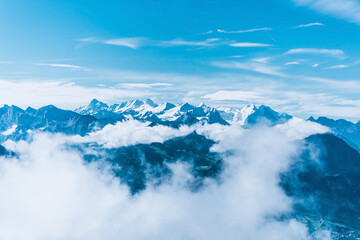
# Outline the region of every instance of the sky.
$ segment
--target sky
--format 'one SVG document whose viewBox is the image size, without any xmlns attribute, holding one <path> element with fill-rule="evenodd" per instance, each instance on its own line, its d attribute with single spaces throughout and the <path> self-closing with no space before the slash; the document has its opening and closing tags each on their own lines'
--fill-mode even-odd
<svg viewBox="0 0 360 240">
<path fill-rule="evenodd" d="M 312 116 L 327 116 L 335 118 L 343 118 L 356 122 L 360 119 L 360 47 L 360 0 L 255 0 L 251 1 L 235 0 L 168 0 L 101 0 L 36 0 L 0 1 L 0 104 L 38 107 L 50 104 L 69 109 L 73 109 L 88 102 L 94 98 L 110 103 L 133 99 L 150 98 L 157 102 L 169 101 L 174 103 L 189 102 L 193 104 L 205 103 L 211 106 L 222 106 L 241 107 L 247 104 L 268 105 L 278 111 L 305 118 Z"/>
</svg>

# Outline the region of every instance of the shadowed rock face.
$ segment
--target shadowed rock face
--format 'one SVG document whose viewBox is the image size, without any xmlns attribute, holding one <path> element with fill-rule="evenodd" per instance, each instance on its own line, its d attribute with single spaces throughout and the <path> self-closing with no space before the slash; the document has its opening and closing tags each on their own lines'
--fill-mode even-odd
<svg viewBox="0 0 360 240">
<path fill-rule="evenodd" d="M 221 157 L 216 153 L 210 152 L 210 148 L 216 143 L 194 132 L 184 137 L 180 137 L 169 140 L 162 143 L 140 144 L 108 150 L 107 153 L 106 161 L 111 164 L 115 176 L 119 178 L 121 182 L 128 185 L 133 195 L 145 189 L 147 185 L 151 185 L 156 186 L 167 181 L 170 181 L 173 175 L 170 165 L 179 162 L 186 163 L 193 177 L 193 179 L 188 182 L 188 186 L 191 190 L 196 191 L 200 189 L 203 185 L 204 178 L 216 178 L 219 174 L 222 168 L 223 164 Z M 94 156 L 88 154 L 86 158 L 89 162 L 98 159 Z"/>
<path fill-rule="evenodd" d="M 347 121 L 343 119 L 334 120 L 326 117 L 320 117 L 316 119 L 315 120 L 312 116 L 307 120 L 318 123 L 331 129 L 335 134 L 337 136 L 341 138 L 347 142 L 350 146 L 354 148 L 360 152 L 360 124 L 359 122 L 355 124 L 349 121 Z"/>
<path fill-rule="evenodd" d="M 297 162 L 291 167 L 289 171 L 281 176 L 281 185 L 289 196 L 294 197 L 300 201 L 296 205 L 296 214 L 300 215 L 309 214 L 313 216 L 319 216 L 355 229 L 360 229 L 360 154 L 343 140 L 331 134 L 316 134 L 305 139 L 305 148 L 301 156 L 302 161 Z"/>
<path fill-rule="evenodd" d="M 5 149 L 6 148 L 0 145 L 0 156 L 3 156 L 8 154 L 8 151 Z"/>
<path fill-rule="evenodd" d="M 11 157 L 15 156 L 15 153 L 8 150 L 4 147 L 1 145 L 0 146 L 0 156 Z"/>
</svg>

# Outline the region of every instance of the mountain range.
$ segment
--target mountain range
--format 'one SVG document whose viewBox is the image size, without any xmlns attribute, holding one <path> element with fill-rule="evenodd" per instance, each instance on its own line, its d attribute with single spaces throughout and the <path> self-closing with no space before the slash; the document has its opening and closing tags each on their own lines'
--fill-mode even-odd
<svg viewBox="0 0 360 240">
<path fill-rule="evenodd" d="M 114 124 L 119 121 L 123 121 L 133 119 L 144 122 L 148 122 L 149 126 L 162 125 L 177 128 L 182 125 L 205 124 L 219 124 L 223 125 L 238 124 L 246 126 L 250 126 L 256 123 L 261 122 L 273 125 L 274 124 L 282 123 L 291 118 L 289 115 L 279 113 L 266 106 L 255 107 L 253 104 L 240 109 L 221 108 L 217 109 L 202 104 L 198 106 L 194 106 L 188 103 L 180 104 L 174 104 L 167 102 L 158 105 L 149 99 L 143 101 L 139 100 L 126 101 L 119 104 L 109 105 L 94 99 L 88 105 L 78 108 L 73 111 L 69 110 L 64 110 L 51 105 L 46 106 L 36 109 L 29 107 L 25 110 L 15 106 L 4 105 L 0 110 L 0 143 L 9 139 L 17 140 L 26 138 L 30 132 L 35 130 L 49 132 L 59 132 L 67 134 L 78 134 L 83 136 L 92 131 L 102 128 L 108 124 Z"/>
<path fill-rule="evenodd" d="M 188 103 L 178 104 L 167 102 L 158 105 L 149 99 L 145 100 L 131 100 L 117 104 L 109 105 L 103 102 L 93 99 L 88 105 L 77 108 L 73 111 L 60 109 L 52 105 L 46 106 L 36 109 L 29 107 L 25 110 L 15 106 L 4 105 L 0 110 L 0 142 L 10 139 L 17 140 L 26 138 L 30 132 L 35 130 L 53 132 L 59 132 L 67 134 L 78 134 L 83 136 L 92 131 L 102 128 L 108 124 L 114 124 L 119 121 L 125 121 L 131 119 L 149 123 L 149 126 L 162 125 L 177 128 L 182 125 L 205 124 L 219 124 L 224 125 L 237 124 L 247 127 L 258 124 L 274 125 L 284 123 L 293 117 L 285 113 L 279 113 L 267 106 L 262 105 L 258 107 L 254 105 L 248 105 L 240 109 L 224 108 L 222 107 L 214 108 L 201 104 L 198 106 L 194 106 Z M 307 120 L 315 122 L 327 127 L 337 136 L 347 142 L 349 145 L 358 150 L 360 149 L 360 122 L 354 123 L 347 121 L 343 119 L 335 120 L 324 117 L 315 118 L 311 117 Z"/>
</svg>

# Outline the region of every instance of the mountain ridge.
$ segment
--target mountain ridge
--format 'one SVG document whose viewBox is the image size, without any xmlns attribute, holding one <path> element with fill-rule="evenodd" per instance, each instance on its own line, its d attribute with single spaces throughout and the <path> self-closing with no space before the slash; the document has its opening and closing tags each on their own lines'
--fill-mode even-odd
<svg viewBox="0 0 360 240">
<path fill-rule="evenodd" d="M 204 124 L 215 124 L 228 125 L 237 124 L 246 127 L 251 127 L 258 124 L 265 124 L 271 126 L 285 123 L 293 117 L 285 113 L 281 113 L 277 112 L 268 106 L 262 105 L 258 107 L 252 104 L 241 108 L 227 108 L 221 107 L 215 108 L 202 104 L 195 106 L 188 103 L 175 104 L 168 102 L 157 104 L 150 99 L 140 100 L 136 99 L 122 102 L 110 105 L 94 98 L 89 104 L 72 110 L 64 110 L 53 105 L 44 106 L 38 109 L 30 107 L 23 109 L 13 105 L 4 105 L 0 110 L 0 142 L 9 139 L 25 139 L 29 130 L 36 130 L 56 132 L 61 132 L 67 134 L 75 134 L 84 135 L 96 129 L 100 129 L 108 124 L 114 124 L 119 121 L 125 121 L 131 119 L 149 123 L 149 126 L 162 125 L 177 128 L 183 125 L 192 125 L 197 123 Z M 346 141 L 348 144 L 360 152 L 360 121 L 356 124 L 343 119 L 335 120 L 325 117 L 314 118 L 310 117 L 308 121 L 315 122 L 331 129 L 335 135 Z"/>
</svg>

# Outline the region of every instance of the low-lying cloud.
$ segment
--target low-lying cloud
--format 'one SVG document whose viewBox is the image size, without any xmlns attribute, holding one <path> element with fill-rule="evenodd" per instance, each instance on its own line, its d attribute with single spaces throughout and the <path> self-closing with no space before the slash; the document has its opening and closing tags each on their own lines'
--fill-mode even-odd
<svg viewBox="0 0 360 240">
<path fill-rule="evenodd" d="M 189 127 L 176 130 L 165 127 L 150 128 L 134 123 L 123 123 L 81 139 L 57 134 L 34 134 L 32 142 L 7 142 L 5 146 L 19 154 L 18 159 L 0 159 L 0 190 L 2 194 L 0 198 L 0 239 L 26 239 L 30 240 L 47 239 L 194 239 L 311 239 L 305 226 L 294 219 L 278 220 L 281 215 L 292 212 L 292 199 L 287 197 L 279 185 L 279 173 L 286 170 L 298 152 L 298 146 L 292 135 L 303 137 L 310 134 L 319 132 L 318 125 L 302 121 L 301 126 L 295 133 L 288 135 L 299 122 L 273 128 L 265 127 L 246 129 L 239 126 L 203 125 L 194 126 L 198 132 L 218 142 L 211 150 L 222 153 L 226 166 L 221 178 L 221 184 L 209 181 L 206 188 L 196 193 L 187 190 L 185 182 L 189 174 L 181 163 L 172 166 L 175 175 L 172 181 L 155 188 L 150 186 L 140 194 L 130 197 L 128 187 L 119 184 L 119 180 L 95 164 L 84 164 L 81 153 L 67 146 L 81 142 L 94 142 L 111 146 L 125 146 L 129 144 L 163 141 L 171 137 L 185 135 L 193 130 Z"/>
</svg>

